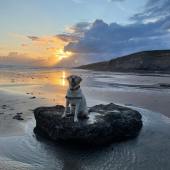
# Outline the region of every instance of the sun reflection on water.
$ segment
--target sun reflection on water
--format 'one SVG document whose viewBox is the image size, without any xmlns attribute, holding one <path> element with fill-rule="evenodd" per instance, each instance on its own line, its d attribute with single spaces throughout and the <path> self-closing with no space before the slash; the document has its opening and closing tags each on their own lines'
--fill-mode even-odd
<svg viewBox="0 0 170 170">
<path fill-rule="evenodd" d="M 66 84 L 66 74 L 64 70 L 62 73 L 62 85 L 65 86 Z"/>
<path fill-rule="evenodd" d="M 71 73 L 67 70 L 35 70 L 31 71 L 29 70 L 27 71 L 14 71 L 16 72 L 8 71 L 0 72 L 0 90 L 7 90 L 7 91 L 16 93 L 21 94 L 26 94 L 35 96 L 40 99 L 43 98 L 47 100 L 51 103 L 58 103 L 62 104 L 63 103 L 65 99 L 65 95 L 67 88 L 68 82 L 67 84 L 66 77 Z"/>
</svg>

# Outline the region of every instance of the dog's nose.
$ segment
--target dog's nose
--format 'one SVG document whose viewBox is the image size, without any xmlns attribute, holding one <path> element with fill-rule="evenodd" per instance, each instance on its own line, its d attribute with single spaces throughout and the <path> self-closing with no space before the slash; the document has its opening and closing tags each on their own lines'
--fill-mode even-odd
<svg viewBox="0 0 170 170">
<path fill-rule="evenodd" d="M 76 85 L 75 78 L 74 80 L 73 78 L 71 83 L 73 86 Z"/>
</svg>

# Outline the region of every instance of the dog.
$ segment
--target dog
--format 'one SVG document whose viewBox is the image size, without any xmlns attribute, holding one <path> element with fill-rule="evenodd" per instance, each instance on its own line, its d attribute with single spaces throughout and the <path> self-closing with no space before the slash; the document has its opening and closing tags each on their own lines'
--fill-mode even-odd
<svg viewBox="0 0 170 170">
<path fill-rule="evenodd" d="M 69 87 L 67 91 L 66 98 L 66 103 L 65 110 L 62 116 L 62 118 L 66 117 L 67 113 L 68 113 L 69 105 L 71 106 L 70 112 L 74 114 L 74 122 L 78 122 L 78 117 L 80 116 L 86 118 L 88 118 L 88 111 L 85 96 L 84 96 L 80 87 L 80 83 L 82 80 L 83 79 L 79 76 L 75 75 L 71 75 L 67 78 L 69 85 Z"/>
</svg>

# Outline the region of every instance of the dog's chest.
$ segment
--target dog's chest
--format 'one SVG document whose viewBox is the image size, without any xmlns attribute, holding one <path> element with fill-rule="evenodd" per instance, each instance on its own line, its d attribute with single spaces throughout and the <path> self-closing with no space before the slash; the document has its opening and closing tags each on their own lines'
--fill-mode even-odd
<svg viewBox="0 0 170 170">
<path fill-rule="evenodd" d="M 78 101 L 82 100 L 82 96 L 83 98 L 82 93 L 80 89 L 75 91 L 71 91 L 70 89 L 67 91 L 66 98 L 68 100 L 70 101 L 68 102 L 75 103 Z"/>
</svg>

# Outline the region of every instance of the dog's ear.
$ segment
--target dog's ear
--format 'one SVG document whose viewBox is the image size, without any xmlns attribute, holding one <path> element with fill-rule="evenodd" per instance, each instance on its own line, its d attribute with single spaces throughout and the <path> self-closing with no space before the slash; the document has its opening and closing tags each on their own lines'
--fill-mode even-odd
<svg viewBox="0 0 170 170">
<path fill-rule="evenodd" d="M 78 77 L 78 81 L 79 83 L 83 80 L 82 79 L 79 75 Z"/>
<path fill-rule="evenodd" d="M 66 79 L 70 82 L 71 76 L 68 76 Z"/>
</svg>

